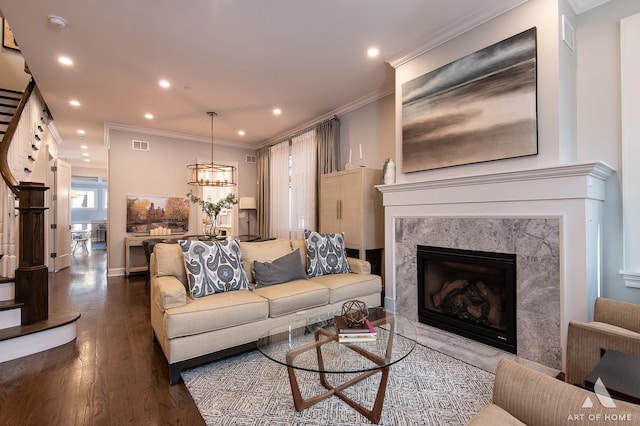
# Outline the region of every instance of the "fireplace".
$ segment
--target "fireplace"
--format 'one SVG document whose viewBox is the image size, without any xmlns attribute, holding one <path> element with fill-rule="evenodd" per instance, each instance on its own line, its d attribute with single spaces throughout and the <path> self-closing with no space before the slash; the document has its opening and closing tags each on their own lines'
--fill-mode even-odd
<svg viewBox="0 0 640 426">
<path fill-rule="evenodd" d="M 481 342 L 512 353 L 517 353 L 516 322 L 516 254 L 511 254 L 466 250 L 418 245 L 417 253 L 418 303 L 418 318 L 420 322 Z"/>
</svg>

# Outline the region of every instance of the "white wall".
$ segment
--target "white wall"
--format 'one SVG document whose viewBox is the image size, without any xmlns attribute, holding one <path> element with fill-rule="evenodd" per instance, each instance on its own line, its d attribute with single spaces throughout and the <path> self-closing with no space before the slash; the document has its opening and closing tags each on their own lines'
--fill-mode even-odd
<svg viewBox="0 0 640 426">
<path fill-rule="evenodd" d="M 0 45 L 0 88 L 18 91 L 23 91 L 27 86 L 30 76 L 24 72 L 24 66 L 25 62 L 21 52 L 2 47 Z"/>
<path fill-rule="evenodd" d="M 349 151 L 352 151 L 352 163 L 358 166 L 359 158 L 359 146 L 362 145 L 364 165 L 369 168 L 380 169 L 387 158 L 392 158 L 395 162 L 395 100 L 393 94 L 339 117 L 340 121 L 340 158 L 338 166 L 338 170 L 344 170 L 346 164 L 349 160 Z"/>
<path fill-rule="evenodd" d="M 124 239 L 126 235 L 126 205 L 127 195 L 166 196 L 184 197 L 192 187 L 187 184 L 187 165 L 194 163 L 199 159 L 210 160 L 210 143 L 171 136 L 162 136 L 110 129 L 109 134 L 108 220 L 108 275 L 122 275 L 124 271 Z M 256 171 L 255 164 L 245 164 L 245 154 L 255 155 L 255 150 L 236 148 L 225 146 L 214 146 L 214 157 L 217 162 L 233 162 L 238 164 L 238 185 L 235 196 L 256 196 Z M 132 139 L 149 141 L 150 151 L 135 151 L 130 148 Z M 189 232 L 196 232 L 197 208 L 192 205 L 189 222 Z"/>
<path fill-rule="evenodd" d="M 620 172 L 608 179 L 607 186 L 607 197 L 605 201 L 605 222 L 603 230 L 603 296 L 640 304 L 640 290 L 626 287 L 619 273 L 623 266 L 621 171 L 622 167 L 621 139 L 620 52 L 620 20 L 640 12 L 640 3 L 636 0 L 616 0 L 593 9 L 578 16 L 576 28 L 577 48 L 577 113 L 578 161 L 603 160 Z M 635 182 L 636 199 L 640 197 L 640 190 Z"/>
<path fill-rule="evenodd" d="M 525 4 L 434 49 L 396 68 L 396 147 L 397 167 L 396 180 L 400 183 L 466 176 L 496 172 L 503 172 L 552 166 L 561 163 L 560 125 L 559 112 L 559 41 L 558 6 L 556 1 L 542 0 L 530 0 Z M 402 84 L 472 53 L 524 31 L 537 26 L 537 77 L 538 129 L 538 155 L 497 161 L 403 174 L 402 169 Z"/>
</svg>

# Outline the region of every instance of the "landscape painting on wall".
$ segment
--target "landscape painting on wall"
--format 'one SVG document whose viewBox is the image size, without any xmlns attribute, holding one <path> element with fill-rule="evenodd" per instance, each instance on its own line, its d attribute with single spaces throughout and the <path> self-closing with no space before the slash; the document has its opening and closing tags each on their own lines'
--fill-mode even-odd
<svg viewBox="0 0 640 426">
<path fill-rule="evenodd" d="M 403 169 L 405 173 L 537 154 L 537 72 L 536 27 L 469 55 L 408 82 L 402 85 L 402 149 Z"/>
<path fill-rule="evenodd" d="M 189 214 L 190 204 L 188 198 L 178 197 L 165 197 L 131 196 L 127 196 L 127 212 L 126 233 L 147 233 L 156 228 L 165 228 L 171 230 L 172 233 L 184 233 L 188 231 Z"/>
</svg>

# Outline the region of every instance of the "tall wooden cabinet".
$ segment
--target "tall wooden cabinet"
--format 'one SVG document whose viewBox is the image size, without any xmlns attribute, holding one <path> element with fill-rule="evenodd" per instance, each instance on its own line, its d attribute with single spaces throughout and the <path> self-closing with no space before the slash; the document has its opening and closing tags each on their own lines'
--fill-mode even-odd
<svg viewBox="0 0 640 426">
<path fill-rule="evenodd" d="M 370 261 L 372 266 L 372 272 L 381 275 L 382 271 L 382 252 L 384 245 L 384 229 L 382 197 L 376 197 L 376 190 L 374 186 L 379 182 L 381 170 L 359 167 L 354 169 L 321 175 L 320 200 L 320 232 L 325 233 L 345 232 L 345 244 L 350 256 Z"/>
</svg>

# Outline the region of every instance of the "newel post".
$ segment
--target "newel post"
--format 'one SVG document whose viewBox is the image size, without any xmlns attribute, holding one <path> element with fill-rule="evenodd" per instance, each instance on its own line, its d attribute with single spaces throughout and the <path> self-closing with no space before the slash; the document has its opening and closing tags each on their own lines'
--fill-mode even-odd
<svg viewBox="0 0 640 426">
<path fill-rule="evenodd" d="M 15 301 L 24 303 L 21 320 L 23 326 L 48 319 L 48 269 L 45 263 L 44 239 L 45 233 L 44 202 L 45 193 L 49 188 L 40 183 L 22 182 L 18 185 L 19 193 L 19 265 L 15 273 Z"/>
</svg>

